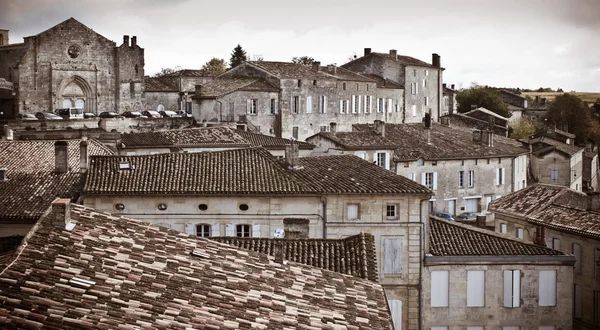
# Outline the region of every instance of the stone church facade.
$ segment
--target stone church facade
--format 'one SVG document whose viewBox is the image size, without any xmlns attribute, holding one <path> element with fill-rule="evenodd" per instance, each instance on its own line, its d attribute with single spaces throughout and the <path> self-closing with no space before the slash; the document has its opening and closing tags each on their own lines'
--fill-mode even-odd
<svg viewBox="0 0 600 330">
<path fill-rule="evenodd" d="M 8 44 L 8 30 L 2 30 L 4 45 L 0 45 L 0 77 L 13 84 L 16 100 L 12 111 L 4 112 L 1 117 L 10 118 L 17 113 L 53 112 L 56 108 L 73 107 L 80 107 L 89 112 L 97 114 L 104 111 L 143 110 L 144 49 L 138 46 L 136 37 L 124 36 L 121 46 L 106 38 L 74 19 L 71 18 L 34 36 L 25 37 L 22 44 Z"/>
</svg>

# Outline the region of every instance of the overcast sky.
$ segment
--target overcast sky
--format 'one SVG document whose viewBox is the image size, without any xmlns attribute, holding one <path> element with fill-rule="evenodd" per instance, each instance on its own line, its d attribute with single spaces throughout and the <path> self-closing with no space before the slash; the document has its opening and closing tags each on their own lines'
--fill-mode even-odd
<svg viewBox="0 0 600 330">
<path fill-rule="evenodd" d="M 431 63 L 431 53 L 439 53 L 444 68 L 444 82 L 467 88 L 473 83 L 503 87 L 537 88 L 541 87 L 562 88 L 566 91 L 600 92 L 600 0 L 371 0 L 365 1 L 351 0 L 255 1 L 175 0 L 77 0 L 2 0 L 0 15 L 0 28 L 10 29 L 10 43 L 22 42 L 23 37 L 36 34 L 72 17 L 120 45 L 123 35 L 136 35 L 140 46 L 145 48 L 146 74 L 153 74 L 162 68 L 179 66 L 196 70 L 213 57 L 223 58 L 228 62 L 233 49 L 239 42 L 250 57 L 260 55 L 269 61 L 290 61 L 293 56 L 310 56 L 324 64 L 344 64 L 354 54 L 361 56 L 366 46 L 378 53 L 397 48 L 399 54 L 411 56 Z"/>
</svg>

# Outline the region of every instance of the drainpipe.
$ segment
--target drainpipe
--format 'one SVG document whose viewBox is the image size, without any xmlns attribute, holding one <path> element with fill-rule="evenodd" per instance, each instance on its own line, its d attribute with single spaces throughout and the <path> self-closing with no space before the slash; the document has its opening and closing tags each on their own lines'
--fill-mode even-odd
<svg viewBox="0 0 600 330">
<path fill-rule="evenodd" d="M 418 302 L 419 304 L 418 311 L 419 324 L 418 329 L 422 329 L 422 321 L 423 317 L 422 316 L 423 312 L 422 303 L 422 296 L 423 292 L 422 285 L 423 280 L 422 278 L 424 258 L 425 251 L 425 247 L 424 240 L 427 238 L 422 235 L 425 230 L 425 224 L 422 219 L 423 202 L 429 202 L 430 197 L 426 199 L 421 199 L 419 205 L 419 213 L 420 219 L 419 223 L 421 227 L 419 234 L 420 240 L 422 246 L 421 250 L 423 255 L 420 259 L 419 272 L 419 281 L 418 288 L 419 292 L 418 297 Z"/>
</svg>

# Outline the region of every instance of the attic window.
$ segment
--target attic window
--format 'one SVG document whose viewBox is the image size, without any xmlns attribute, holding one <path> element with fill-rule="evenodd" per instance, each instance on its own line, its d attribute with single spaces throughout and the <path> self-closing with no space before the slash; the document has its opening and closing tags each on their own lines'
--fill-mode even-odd
<svg viewBox="0 0 600 330">
<path fill-rule="evenodd" d="M 87 289 L 91 287 L 96 284 L 95 282 L 79 278 L 75 277 L 74 277 L 69 280 L 69 285 L 70 283 L 73 287 L 74 286 Z"/>
<path fill-rule="evenodd" d="M 204 211 L 206 211 L 208 207 L 207 204 L 199 204 L 199 210 Z"/>
<path fill-rule="evenodd" d="M 121 161 L 119 164 L 119 169 L 131 169 L 133 168 L 130 163 L 129 161 Z"/>
<path fill-rule="evenodd" d="M 423 166 L 424 164 L 424 160 L 421 158 L 417 160 L 417 166 Z"/>
<path fill-rule="evenodd" d="M 115 209 L 120 211 L 125 209 L 125 208 L 124 204 L 120 203 L 116 203 L 118 204 L 115 204 Z"/>
<path fill-rule="evenodd" d="M 209 259 L 210 257 L 210 255 L 205 252 L 204 252 L 200 250 L 193 250 L 190 254 L 190 255 L 202 258 Z"/>
<path fill-rule="evenodd" d="M 240 210 L 243 211 L 247 211 L 249 208 L 250 207 L 246 204 L 240 204 L 239 207 Z"/>
<path fill-rule="evenodd" d="M 162 211 L 163 211 L 167 209 L 167 204 L 161 203 L 162 204 L 158 204 L 157 208 Z"/>
</svg>

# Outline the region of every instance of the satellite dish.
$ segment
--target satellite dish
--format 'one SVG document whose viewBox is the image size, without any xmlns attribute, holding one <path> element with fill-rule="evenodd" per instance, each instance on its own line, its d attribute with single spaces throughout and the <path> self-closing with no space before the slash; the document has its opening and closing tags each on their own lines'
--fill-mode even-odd
<svg viewBox="0 0 600 330">
<path fill-rule="evenodd" d="M 286 237 L 285 236 L 285 231 L 281 228 L 276 228 L 273 233 L 274 238 L 278 238 L 278 239 Z"/>
</svg>

